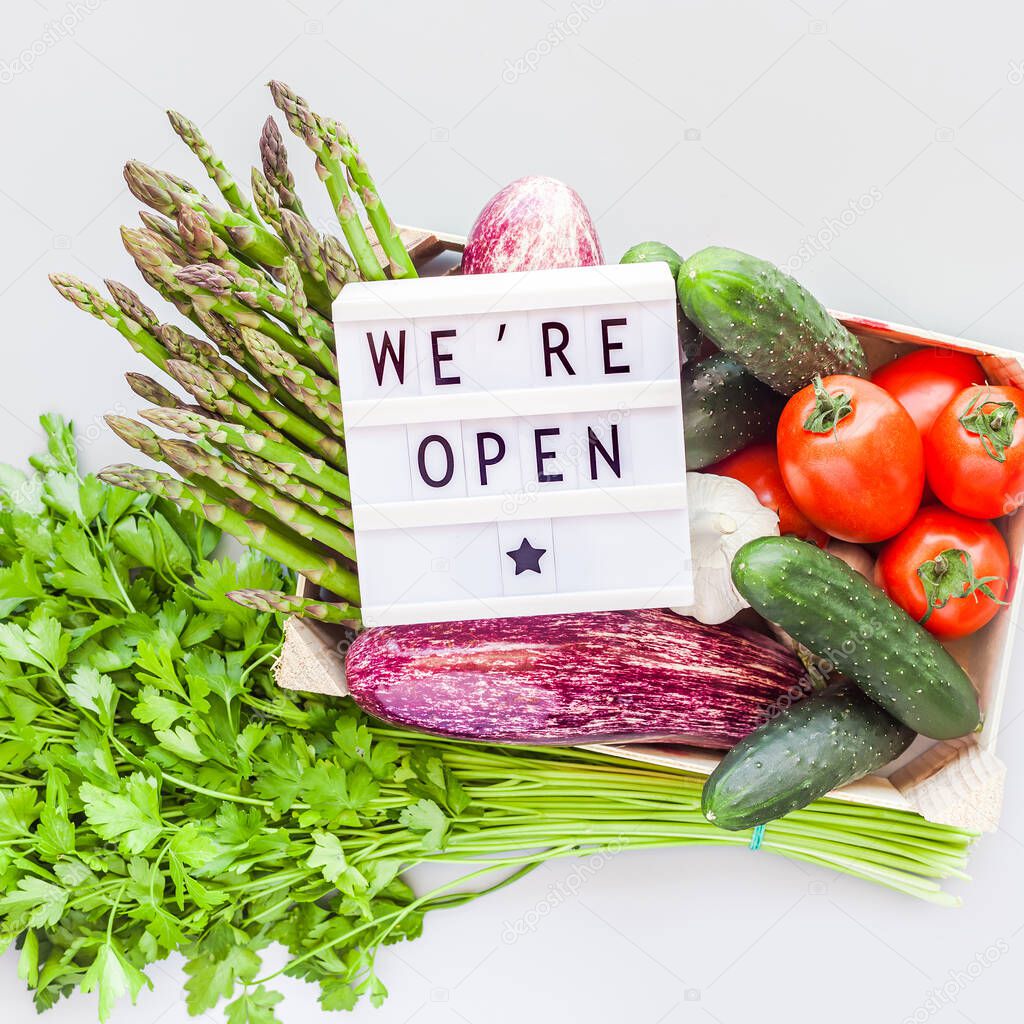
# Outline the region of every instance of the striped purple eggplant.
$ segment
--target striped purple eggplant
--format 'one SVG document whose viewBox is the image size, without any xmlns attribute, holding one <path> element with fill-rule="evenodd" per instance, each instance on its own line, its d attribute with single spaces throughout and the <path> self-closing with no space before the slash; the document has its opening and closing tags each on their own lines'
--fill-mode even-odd
<svg viewBox="0 0 1024 1024">
<path fill-rule="evenodd" d="M 361 633 L 348 652 L 346 670 L 351 696 L 370 715 L 401 726 L 443 736 L 496 743 L 567 745 L 591 742 L 672 741 L 726 750 L 805 691 L 800 682 L 805 671 L 796 657 L 768 637 L 734 625 L 706 625 L 661 609 L 528 617 L 380 627 Z"/>
</svg>

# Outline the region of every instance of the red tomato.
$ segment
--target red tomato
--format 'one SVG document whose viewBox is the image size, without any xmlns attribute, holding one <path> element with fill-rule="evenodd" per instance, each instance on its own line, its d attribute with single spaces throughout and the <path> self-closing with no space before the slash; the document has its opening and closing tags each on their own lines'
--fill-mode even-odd
<svg viewBox="0 0 1024 1024">
<path fill-rule="evenodd" d="M 1012 513 L 1024 503 L 1024 390 L 1015 387 L 986 385 L 966 389 L 951 401 L 939 415 L 925 439 L 925 450 L 928 481 L 937 498 L 955 511 L 978 518 L 989 519 Z"/>
<path fill-rule="evenodd" d="M 800 511 L 786 489 L 779 467 L 775 446 L 766 442 L 753 444 L 709 468 L 707 472 L 734 478 L 747 485 L 755 494 L 762 505 L 776 512 L 779 516 L 779 533 L 795 535 L 823 547 L 828 539 L 827 534 L 813 525 Z"/>
<path fill-rule="evenodd" d="M 871 377 L 872 382 L 889 392 L 909 413 L 923 436 L 928 432 L 938 415 L 953 398 L 968 386 L 985 383 L 985 374 L 978 360 L 969 354 L 947 349 L 927 348 L 911 352 L 880 368 Z"/>
<path fill-rule="evenodd" d="M 814 524 L 836 538 L 856 543 L 869 543 L 887 539 L 906 527 L 920 505 L 924 482 L 924 464 L 921 437 L 911 417 L 893 397 L 872 382 L 845 374 L 818 379 L 792 397 L 783 411 L 777 430 L 779 464 L 785 485 L 797 506 Z"/>
<path fill-rule="evenodd" d="M 988 521 L 968 517 L 936 505 L 922 509 L 907 528 L 885 545 L 876 564 L 876 583 L 898 604 L 936 636 L 947 639 L 969 635 L 990 621 L 1004 601 L 1008 588 L 1010 561 L 1007 546 L 999 531 Z"/>
</svg>

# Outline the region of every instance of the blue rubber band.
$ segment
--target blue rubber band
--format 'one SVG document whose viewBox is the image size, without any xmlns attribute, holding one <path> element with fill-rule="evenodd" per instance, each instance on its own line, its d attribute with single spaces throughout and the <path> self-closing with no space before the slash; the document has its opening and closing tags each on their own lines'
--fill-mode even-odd
<svg viewBox="0 0 1024 1024">
<path fill-rule="evenodd" d="M 749 848 L 754 851 L 758 850 L 761 846 L 766 827 L 765 825 L 759 825 L 754 828 L 751 839 L 749 844 Z"/>
</svg>

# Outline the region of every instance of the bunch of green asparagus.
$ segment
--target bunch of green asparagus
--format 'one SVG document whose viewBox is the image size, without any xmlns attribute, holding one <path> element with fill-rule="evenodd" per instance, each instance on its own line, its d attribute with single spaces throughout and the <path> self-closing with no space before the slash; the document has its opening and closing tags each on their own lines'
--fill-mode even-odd
<svg viewBox="0 0 1024 1024">
<path fill-rule="evenodd" d="M 152 407 L 141 410 L 142 421 L 108 415 L 109 426 L 133 448 L 177 471 L 177 476 L 124 463 L 100 473 L 109 483 L 166 498 L 316 583 L 329 599 L 303 599 L 277 592 L 241 591 L 231 596 L 243 605 L 338 622 L 359 621 L 359 598 L 331 305 L 346 282 L 416 276 L 415 268 L 355 142 L 341 123 L 318 115 L 282 82 L 270 82 L 272 96 L 292 132 L 312 151 L 344 239 L 317 231 L 299 199 L 282 136 L 273 117 L 266 119 L 259 145 L 262 168 L 252 168 L 250 199 L 194 123 L 176 112 L 168 112 L 173 129 L 200 161 L 223 199 L 212 201 L 186 181 L 133 160 L 124 166 L 131 193 L 149 208 L 140 212 L 142 228 L 122 228 L 122 240 L 146 283 L 194 324 L 207 341 L 164 321 L 128 285 L 106 280 L 108 295 L 68 274 L 50 275 L 61 296 L 115 328 L 131 346 L 168 375 L 188 397 L 180 397 L 150 376 L 127 373 L 130 388 Z M 185 440 L 162 437 L 153 427 L 185 435 Z"/>
</svg>

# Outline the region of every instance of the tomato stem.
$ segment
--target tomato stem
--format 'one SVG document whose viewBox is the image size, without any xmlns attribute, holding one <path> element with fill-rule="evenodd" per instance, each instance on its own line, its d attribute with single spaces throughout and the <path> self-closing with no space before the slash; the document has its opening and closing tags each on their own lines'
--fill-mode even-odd
<svg viewBox="0 0 1024 1024">
<path fill-rule="evenodd" d="M 843 391 L 831 395 L 826 389 L 820 375 L 815 375 L 813 382 L 816 403 L 802 426 L 808 431 L 819 434 L 836 433 L 839 423 L 853 412 L 851 397 Z"/>
<path fill-rule="evenodd" d="M 993 593 L 989 585 L 994 582 L 1006 582 L 1003 577 L 993 576 L 978 578 L 975 574 L 972 558 L 969 552 L 963 549 L 950 548 L 945 550 L 932 559 L 921 563 L 917 571 L 923 587 L 928 606 L 926 613 L 919 621 L 924 626 L 934 611 L 944 608 L 952 598 L 962 599 L 979 593 L 1001 605 L 1008 604 Z"/>
<path fill-rule="evenodd" d="M 994 403 L 986 400 L 987 392 L 980 392 L 969 404 L 965 411 L 959 418 L 959 422 L 968 433 L 979 437 L 986 453 L 997 462 L 1005 462 L 1005 449 L 1013 443 L 1014 428 L 1020 412 L 1012 401 Z M 987 411 L 985 406 L 995 406 Z"/>
</svg>

